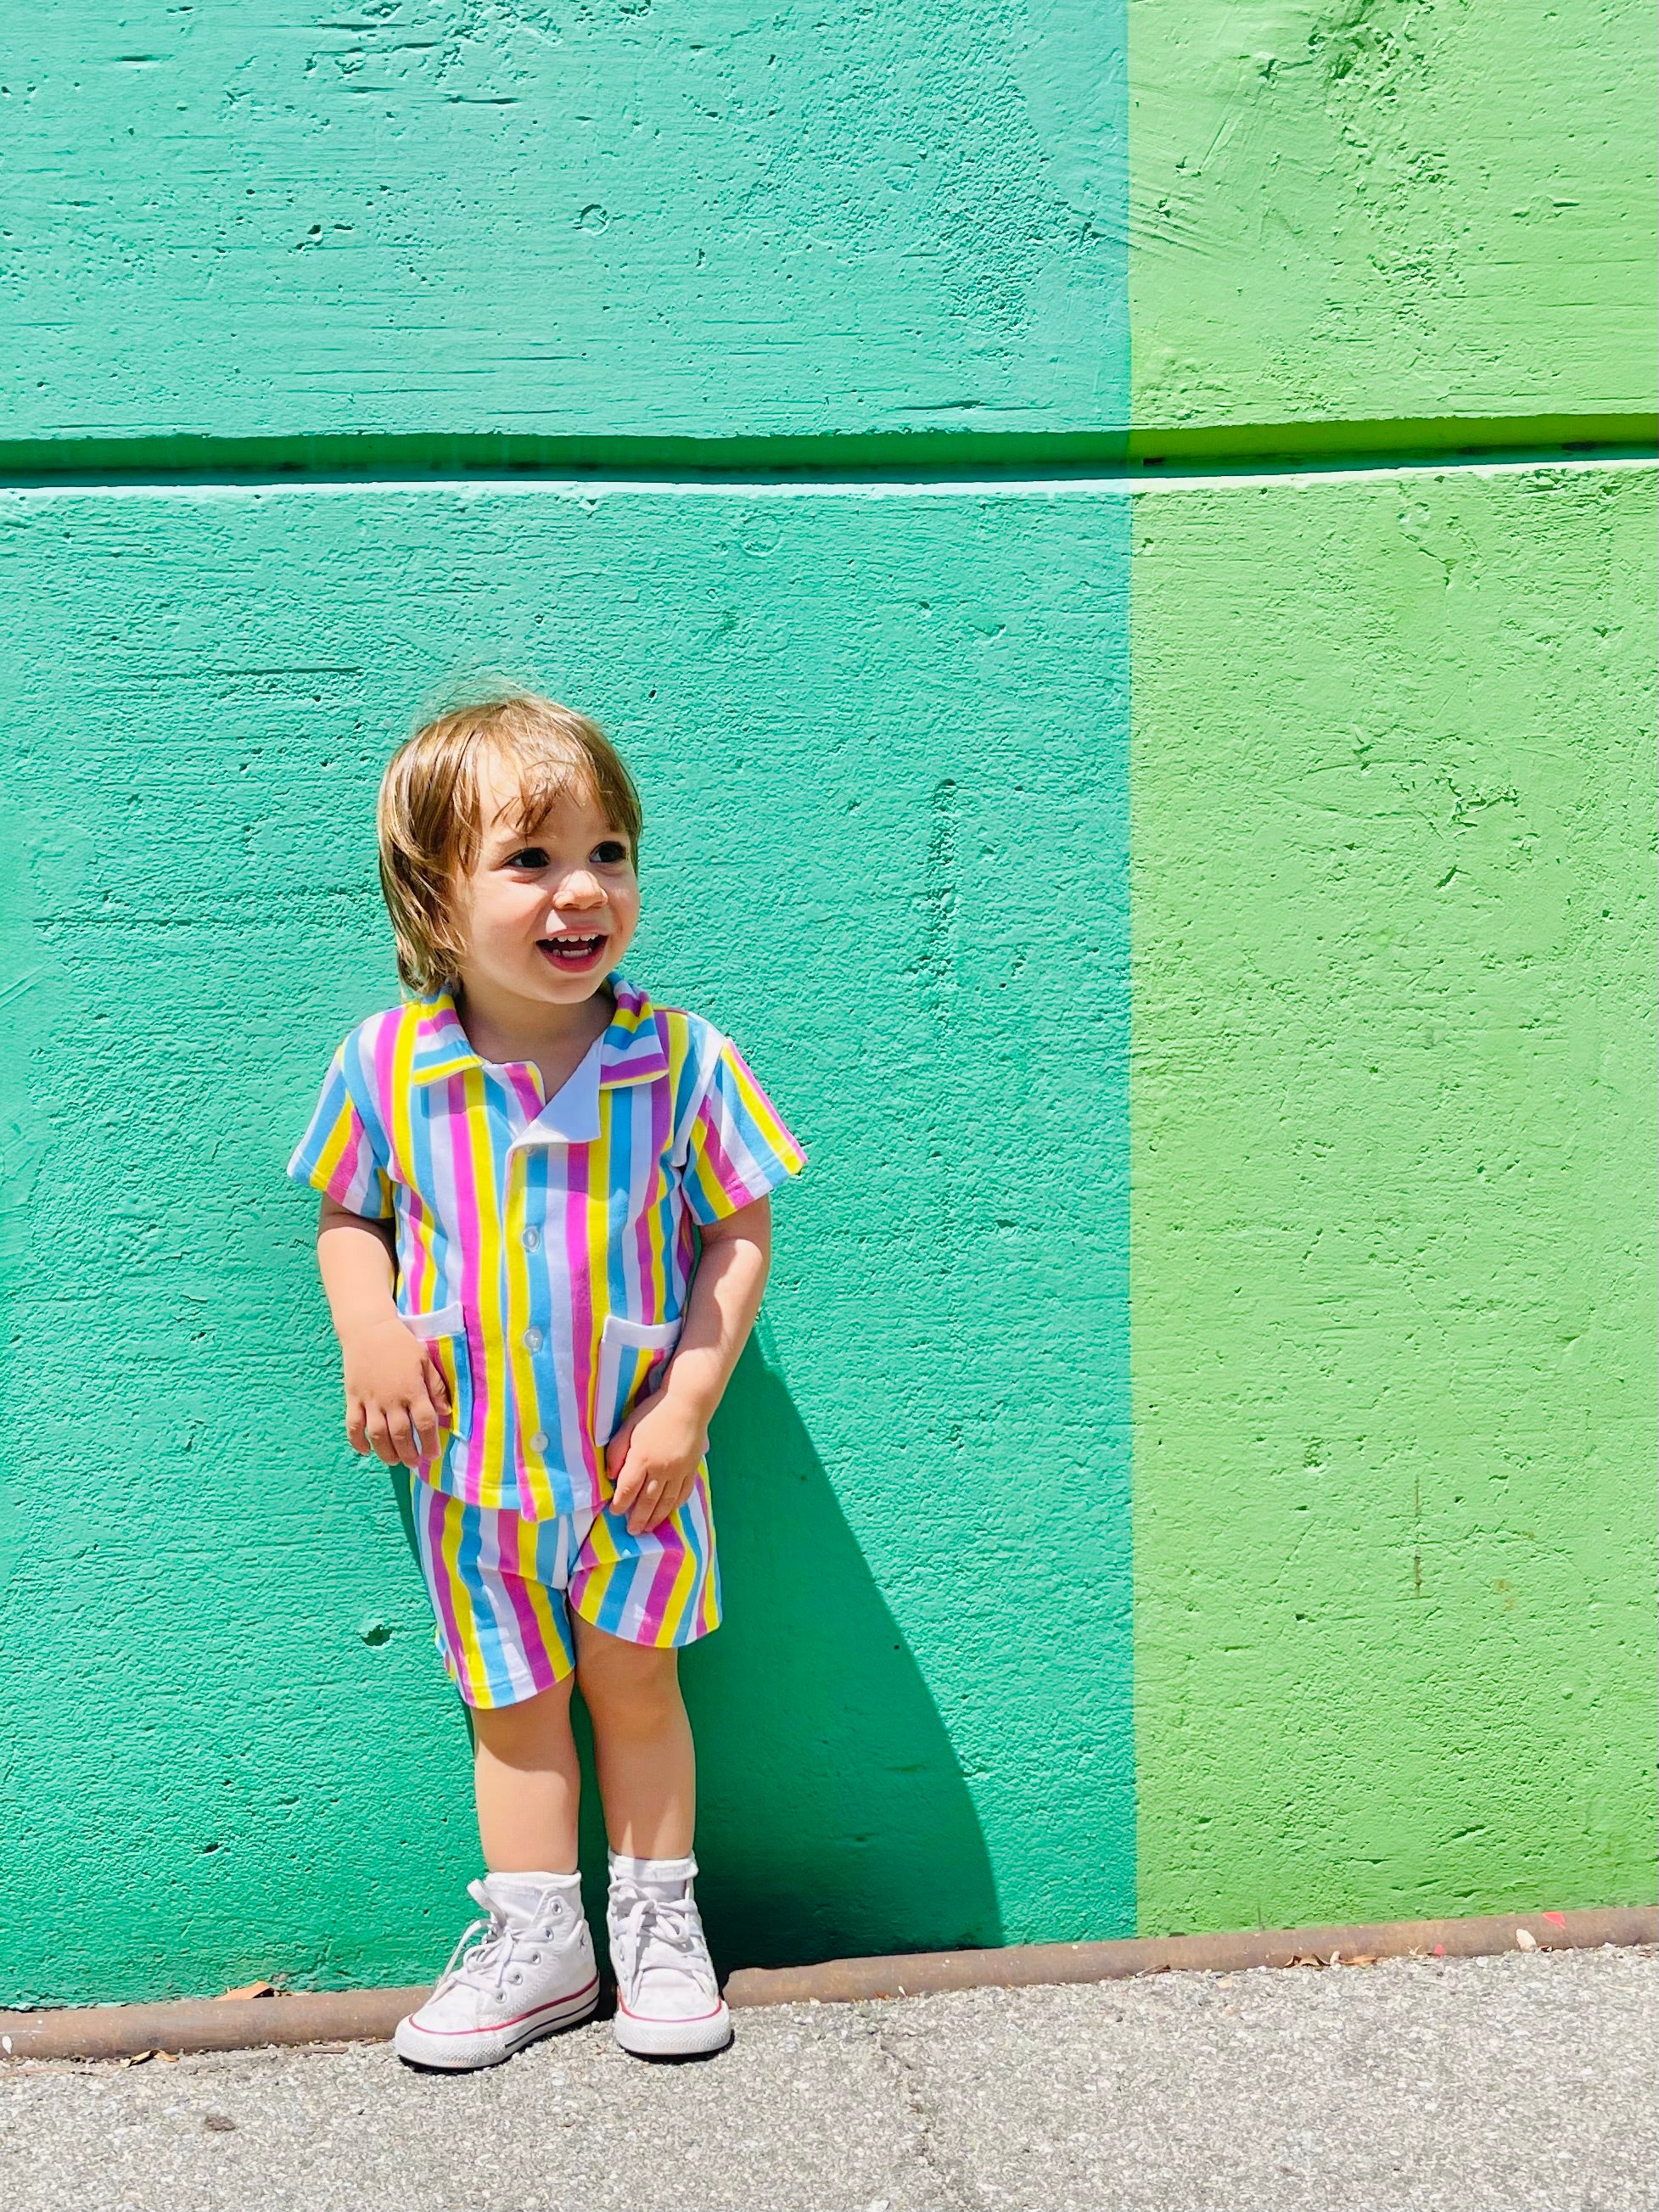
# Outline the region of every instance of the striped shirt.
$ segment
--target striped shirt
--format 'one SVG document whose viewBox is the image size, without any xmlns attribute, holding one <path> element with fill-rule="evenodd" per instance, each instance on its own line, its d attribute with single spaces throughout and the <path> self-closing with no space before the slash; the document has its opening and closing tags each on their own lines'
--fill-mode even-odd
<svg viewBox="0 0 1659 2212">
<path fill-rule="evenodd" d="M 540 1518 L 599 1508 L 611 1495 L 602 1448 L 677 1343 L 699 1247 L 696 1231 L 765 1195 L 804 1165 L 804 1155 L 732 1043 L 696 1015 L 654 1006 L 615 974 L 613 1021 L 562 1088 L 549 1100 L 533 1065 L 485 1063 L 472 1049 L 449 994 L 373 1016 L 351 1033 L 333 1060 L 316 1111 L 288 1171 L 362 1218 L 395 1224 L 398 1311 L 428 1346 L 449 1387 L 453 1414 L 437 1455 L 416 1470 L 425 1482 L 464 1501 Z"/>
</svg>

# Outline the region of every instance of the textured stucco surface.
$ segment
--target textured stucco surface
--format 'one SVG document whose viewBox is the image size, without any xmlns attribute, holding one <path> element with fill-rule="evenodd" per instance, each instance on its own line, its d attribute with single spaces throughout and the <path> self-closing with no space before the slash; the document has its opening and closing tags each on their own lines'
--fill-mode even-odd
<svg viewBox="0 0 1659 2212">
<path fill-rule="evenodd" d="M 1147 1931 L 1644 1900 L 1653 1884 L 1654 1644 L 1651 1546 L 1654 1365 L 1651 713 L 1652 471 L 1593 467 L 1382 475 L 1164 490 L 1135 503 L 1133 1369 L 1141 1924 Z"/>
<path fill-rule="evenodd" d="M 341 434 L 759 436 L 857 430 L 1042 430 L 1121 424 L 1127 395 L 1125 35 L 1121 0 L 913 0 L 876 15 L 860 0 L 759 10 L 735 1 L 386 0 L 359 9 L 246 0 L 233 11 L 146 0 L 116 15 L 77 0 L 32 22 L 33 61 L 18 63 L 2 98 L 15 179 L 3 293 L 19 343 L 0 392 L 0 439 Z"/>
<path fill-rule="evenodd" d="M 1629 0 L 912 0 L 874 15 L 856 0 L 758 11 L 723 0 L 568 8 L 548 0 L 386 0 L 356 11 L 246 0 L 233 12 L 147 0 L 117 15 L 78 1 L 38 14 L 0 91 L 10 159 L 0 290 L 17 338 L 0 390 L 0 439 L 21 446 L 131 440 L 301 438 L 348 433 L 720 440 L 866 433 L 1042 433 L 1650 411 L 1654 405 L 1651 21 Z"/>
<path fill-rule="evenodd" d="M 276 1970 L 325 1984 L 413 1978 L 442 1962 L 474 1861 L 462 1719 L 441 1675 L 386 1482 L 339 1443 L 333 1354 L 309 1254 L 313 1207 L 282 1170 L 332 1046 L 353 1017 L 393 994 L 373 870 L 372 793 L 397 714 L 467 655 L 507 664 L 605 714 L 644 779 L 646 931 L 629 972 L 733 1031 L 813 1155 L 811 1172 L 783 1199 L 765 1334 L 724 1409 L 714 1456 L 730 1623 L 685 1665 L 702 1735 L 703 1898 L 726 1962 L 1131 1929 L 1133 1916 L 1127 1322 L 1127 532 L 1122 495 L 601 491 L 541 486 L 11 495 L 0 534 L 0 606 L 30 651 L 6 672 L 3 777 L 18 818 L 10 1203 L 12 1383 L 33 1410 L 9 1439 L 8 1649 L 28 1652 L 37 1709 L 7 1768 L 9 1999 L 106 1997 L 214 1987 Z"/>
<path fill-rule="evenodd" d="M 1134 422 L 1146 426 L 1305 424 L 1651 410 L 1655 405 L 1654 25 L 1648 8 L 1617 0 L 1132 0 L 1130 12 Z"/>
</svg>

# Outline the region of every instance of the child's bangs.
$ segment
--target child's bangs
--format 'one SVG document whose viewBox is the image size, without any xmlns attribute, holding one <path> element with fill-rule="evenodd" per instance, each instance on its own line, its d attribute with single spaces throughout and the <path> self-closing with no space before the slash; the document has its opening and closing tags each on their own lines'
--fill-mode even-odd
<svg viewBox="0 0 1659 2212">
<path fill-rule="evenodd" d="M 511 781 L 515 793 L 500 818 L 510 823 L 515 834 L 528 836 L 564 804 L 590 805 L 606 817 L 609 826 L 627 837 L 631 850 L 637 851 L 640 821 L 638 799 L 620 762 L 561 733 L 538 732 L 532 743 L 497 741 L 494 750 L 505 781 Z"/>
<path fill-rule="evenodd" d="M 554 744 L 529 753 L 515 746 L 496 748 L 503 781 L 512 781 L 515 794 L 506 804 L 499 818 L 521 835 L 533 831 L 555 809 L 566 803 L 590 804 L 603 809 L 605 803 L 590 760 L 579 746 Z"/>
</svg>

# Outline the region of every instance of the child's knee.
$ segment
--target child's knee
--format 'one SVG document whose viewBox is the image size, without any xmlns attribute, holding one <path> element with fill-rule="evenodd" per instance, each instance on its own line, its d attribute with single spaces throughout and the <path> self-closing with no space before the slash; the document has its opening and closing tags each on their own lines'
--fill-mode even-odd
<svg viewBox="0 0 1659 2212">
<path fill-rule="evenodd" d="M 605 1726 L 651 1732 L 680 1711 L 677 1651 L 628 1643 L 583 1623 L 577 1636 L 577 1681 L 592 1717 Z"/>
</svg>

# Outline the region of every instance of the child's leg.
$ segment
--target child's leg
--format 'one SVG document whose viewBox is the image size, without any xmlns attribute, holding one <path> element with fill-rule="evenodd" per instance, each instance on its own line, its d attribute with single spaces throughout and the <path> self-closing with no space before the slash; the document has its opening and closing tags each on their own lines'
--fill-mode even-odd
<svg viewBox="0 0 1659 2212">
<path fill-rule="evenodd" d="M 580 1773 L 568 1713 L 573 1677 L 526 1700 L 499 1707 L 475 1707 L 471 1714 L 475 1736 L 475 1787 L 479 1828 L 485 1864 L 493 1875 L 526 1872 L 572 1874 L 577 1867 Z"/>
<path fill-rule="evenodd" d="M 590 2015 L 598 2000 L 599 1977 L 576 1873 L 580 1777 L 568 1715 L 575 1656 L 563 1601 L 570 1559 L 586 1529 L 562 1519 L 529 1522 L 509 1511 L 470 1505 L 416 1482 L 414 1502 L 417 1543 L 447 1665 L 472 1714 L 477 1824 L 489 1875 L 468 1888 L 484 1917 L 470 1929 L 428 1999 L 397 2026 L 395 2049 L 414 2064 L 458 2071 L 497 2063 L 529 2042 Z"/>
<path fill-rule="evenodd" d="M 394 2041 L 398 2055 L 417 2066 L 460 2071 L 497 2063 L 532 2041 L 590 2016 L 599 1998 L 599 1977 L 576 1873 L 579 1774 L 569 1719 L 571 1675 L 513 1705 L 474 1706 L 475 1782 L 480 1835 L 489 1875 L 469 1888 L 485 1917 L 473 1925 L 428 2000 L 398 2024 Z"/>
<path fill-rule="evenodd" d="M 627 1643 L 575 1618 L 578 1680 L 592 1719 L 595 1755 L 611 1847 L 608 1931 L 618 1992 L 613 2033 L 623 2049 L 646 2057 L 681 2057 L 715 2051 L 730 2041 L 732 2031 L 694 1899 L 695 1759 L 690 1730 L 678 1688 L 676 1650 Z"/>
<path fill-rule="evenodd" d="M 677 1651 L 623 1642 L 576 1616 L 577 1678 L 592 1723 L 597 1772 L 611 1850 L 640 1859 L 675 1860 L 690 1853 L 695 1823 L 696 1775 L 692 1735 L 678 1686 Z"/>
</svg>

